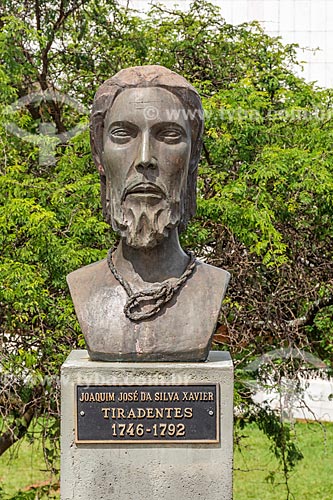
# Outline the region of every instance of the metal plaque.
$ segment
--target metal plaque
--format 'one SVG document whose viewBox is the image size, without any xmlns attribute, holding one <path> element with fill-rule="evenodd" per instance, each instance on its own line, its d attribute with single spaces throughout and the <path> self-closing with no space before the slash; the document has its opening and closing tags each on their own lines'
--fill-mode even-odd
<svg viewBox="0 0 333 500">
<path fill-rule="evenodd" d="M 207 385 L 116 386 L 97 385 L 91 386 L 76 385 L 76 443 L 215 443 L 219 442 L 219 394 L 217 384 Z"/>
</svg>

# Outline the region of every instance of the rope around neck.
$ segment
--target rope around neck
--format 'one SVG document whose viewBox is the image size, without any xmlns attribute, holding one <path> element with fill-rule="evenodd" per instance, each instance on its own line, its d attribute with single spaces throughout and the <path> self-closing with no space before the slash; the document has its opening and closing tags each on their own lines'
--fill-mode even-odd
<svg viewBox="0 0 333 500">
<path fill-rule="evenodd" d="M 190 258 L 189 262 L 184 272 L 175 283 L 172 283 L 170 279 L 163 282 L 161 284 L 158 288 L 148 288 L 138 292 L 134 293 L 130 285 L 118 272 L 113 264 L 112 257 L 115 247 L 113 247 L 108 251 L 107 258 L 107 262 L 110 270 L 115 278 L 121 285 L 124 289 L 129 297 L 123 309 L 126 316 L 128 318 L 132 321 L 142 321 L 156 315 L 172 298 L 187 280 L 193 272 L 196 264 L 196 260 L 194 254 L 189 251 L 185 251 Z M 144 312 L 136 309 L 141 309 L 144 305 L 149 306 L 148 311 Z"/>
</svg>

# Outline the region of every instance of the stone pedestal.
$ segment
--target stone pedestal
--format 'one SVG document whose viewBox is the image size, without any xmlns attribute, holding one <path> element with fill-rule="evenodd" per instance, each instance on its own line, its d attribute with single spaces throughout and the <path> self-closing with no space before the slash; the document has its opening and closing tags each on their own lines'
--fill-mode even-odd
<svg viewBox="0 0 333 500">
<path fill-rule="evenodd" d="M 90 360 L 86 350 L 73 351 L 62 367 L 61 383 L 62 387 L 61 472 L 61 500 L 198 500 L 232 500 L 233 425 L 233 366 L 229 354 L 225 352 L 211 352 L 207 362 L 199 363 L 142 363 L 98 362 Z M 90 386 L 104 384 L 110 386 L 144 386 L 210 384 L 217 384 L 219 388 L 219 415 L 220 439 L 218 443 L 99 443 L 75 443 L 75 389 L 76 385 Z"/>
</svg>

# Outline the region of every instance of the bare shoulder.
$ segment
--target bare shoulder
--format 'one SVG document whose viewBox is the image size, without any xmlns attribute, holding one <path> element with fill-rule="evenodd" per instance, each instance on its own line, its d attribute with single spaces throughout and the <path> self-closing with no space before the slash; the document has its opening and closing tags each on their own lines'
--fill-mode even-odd
<svg viewBox="0 0 333 500">
<path fill-rule="evenodd" d="M 101 285 L 109 277 L 107 261 L 108 260 L 104 259 L 78 269 L 74 271 L 67 275 L 67 282 L 71 290 L 77 288 L 86 287 L 90 288 L 96 286 L 97 284 Z"/>
<path fill-rule="evenodd" d="M 225 291 L 229 282 L 230 278 L 230 273 L 224 269 L 218 268 L 209 264 L 204 263 L 200 261 L 197 261 L 197 267 L 196 265 L 197 275 L 199 280 L 208 284 L 216 290 L 216 286 L 222 290 Z"/>
</svg>

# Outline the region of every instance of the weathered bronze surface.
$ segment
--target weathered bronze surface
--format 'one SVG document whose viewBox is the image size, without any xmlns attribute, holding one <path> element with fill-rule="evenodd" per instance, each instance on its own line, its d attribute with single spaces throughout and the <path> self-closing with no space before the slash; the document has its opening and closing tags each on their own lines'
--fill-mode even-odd
<svg viewBox="0 0 333 500">
<path fill-rule="evenodd" d="M 87 387 L 78 385 L 76 397 L 76 443 L 136 443 L 140 442 L 159 443 L 219 443 L 219 420 L 218 387 L 214 385 L 182 385 L 160 386 L 108 386 L 100 385 Z"/>
<path fill-rule="evenodd" d="M 181 76 L 161 66 L 144 66 L 125 69 L 103 84 L 96 93 L 91 118 L 91 141 L 94 160 L 100 173 L 102 204 L 105 217 L 120 236 L 120 241 L 110 258 L 74 271 L 67 278 L 78 319 L 85 337 L 90 356 L 93 360 L 114 361 L 202 361 L 206 359 L 229 278 L 228 272 L 198 261 L 193 264 L 179 244 L 179 235 L 195 212 L 197 168 L 200 154 L 203 125 L 203 112 L 200 99 L 194 88 Z"/>
</svg>

